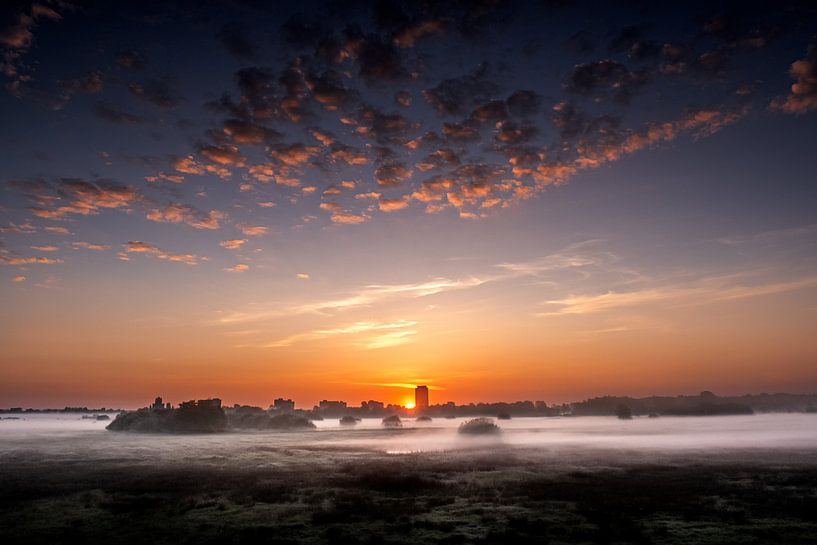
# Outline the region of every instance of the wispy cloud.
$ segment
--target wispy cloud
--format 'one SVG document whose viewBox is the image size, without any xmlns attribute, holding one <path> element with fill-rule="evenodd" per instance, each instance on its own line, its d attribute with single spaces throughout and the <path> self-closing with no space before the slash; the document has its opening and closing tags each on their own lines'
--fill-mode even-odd
<svg viewBox="0 0 817 545">
<path fill-rule="evenodd" d="M 346 335 L 360 335 L 374 331 L 395 330 L 401 330 L 372 337 L 361 341 L 358 345 L 367 348 L 376 348 L 409 342 L 406 337 L 418 333 L 410 328 L 417 325 L 417 321 L 403 320 L 392 322 L 355 322 L 351 324 L 327 329 L 319 329 L 304 333 L 297 334 L 262 345 L 263 348 L 279 348 L 291 346 L 296 343 L 324 339 L 330 337 Z M 397 342 L 400 339 L 406 339 L 401 342 Z"/>
<path fill-rule="evenodd" d="M 226 324 L 264 320 L 278 317 L 305 314 L 323 314 L 372 305 L 389 299 L 400 298 L 416 298 L 429 296 L 448 291 L 475 287 L 484 284 L 486 280 L 474 277 L 456 280 L 444 278 L 436 278 L 425 282 L 404 284 L 375 284 L 364 286 L 356 292 L 343 297 L 281 307 L 274 304 L 275 310 L 264 310 L 252 312 L 232 312 L 218 319 L 219 323 Z"/>
<path fill-rule="evenodd" d="M 750 285 L 730 285 L 722 278 L 704 279 L 692 284 L 684 285 L 653 287 L 627 292 L 609 292 L 593 295 L 581 295 L 546 301 L 545 305 L 553 310 L 542 312 L 538 316 L 581 315 L 608 311 L 629 307 L 636 307 L 659 303 L 663 303 L 681 306 L 705 304 L 717 301 L 726 301 L 765 296 L 803 289 L 817 287 L 817 277 L 809 277 L 791 281 L 766 283 Z"/>
</svg>

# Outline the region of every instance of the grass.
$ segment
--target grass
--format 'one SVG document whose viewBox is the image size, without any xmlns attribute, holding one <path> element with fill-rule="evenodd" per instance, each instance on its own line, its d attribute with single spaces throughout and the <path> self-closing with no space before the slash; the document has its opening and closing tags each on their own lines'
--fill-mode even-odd
<svg viewBox="0 0 817 545">
<path fill-rule="evenodd" d="M 677 458 L 660 461 L 612 455 L 608 459 L 566 463 L 539 449 L 496 447 L 483 450 L 397 455 L 323 448 L 294 450 L 269 446 L 267 464 L 243 464 L 240 458 L 218 466 L 203 458 L 199 463 L 126 465 L 113 458 L 94 463 L 5 459 L 0 466 L 0 540 L 4 543 L 156 543 L 437 543 L 812 543 L 817 531 L 817 464 L 770 462 L 760 457 L 711 460 Z"/>
</svg>

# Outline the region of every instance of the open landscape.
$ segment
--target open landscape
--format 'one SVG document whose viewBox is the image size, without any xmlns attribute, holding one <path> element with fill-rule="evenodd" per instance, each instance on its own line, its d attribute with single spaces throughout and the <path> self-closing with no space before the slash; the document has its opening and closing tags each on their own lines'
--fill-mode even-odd
<svg viewBox="0 0 817 545">
<path fill-rule="evenodd" d="M 353 429 L 343 429 L 336 420 L 317 422 L 316 430 L 188 435 L 114 433 L 104 430 L 105 423 L 81 419 L 75 415 L 39 415 L 0 421 L 0 530 L 4 543 L 106 543 L 112 534 L 129 543 L 605 543 L 813 543 L 817 530 L 817 414 L 771 414 L 754 416 L 637 418 L 627 421 L 606 417 L 520 418 L 502 422 L 499 436 L 466 437 L 456 431 L 463 419 L 440 419 L 424 424 L 405 419 L 402 429 L 384 429 L 379 419 L 365 419 Z"/>
<path fill-rule="evenodd" d="M 817 545 L 817 1 L 483 0 L 0 0 L 0 545 L 400 544 Z"/>
</svg>

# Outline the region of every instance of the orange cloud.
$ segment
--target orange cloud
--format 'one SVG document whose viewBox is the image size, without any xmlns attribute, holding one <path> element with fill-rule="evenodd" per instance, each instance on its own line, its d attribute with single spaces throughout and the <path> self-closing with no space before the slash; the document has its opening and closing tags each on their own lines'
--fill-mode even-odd
<svg viewBox="0 0 817 545">
<path fill-rule="evenodd" d="M 111 246 L 90 243 L 81 241 L 72 243 L 73 248 L 80 248 L 95 251 L 105 251 L 111 249 Z"/>
<path fill-rule="evenodd" d="M 220 246 L 229 249 L 238 249 L 242 247 L 247 241 L 247 239 L 232 239 L 230 240 L 225 240 L 220 242 Z"/>
<path fill-rule="evenodd" d="M 814 49 L 806 58 L 795 61 L 791 66 L 789 72 L 792 78 L 797 81 L 791 85 L 791 91 L 789 95 L 774 99 L 770 105 L 772 109 L 791 114 L 801 114 L 817 108 L 817 49 Z"/>
<path fill-rule="evenodd" d="M 162 209 L 152 209 L 147 213 L 146 218 L 151 221 L 167 223 L 185 223 L 197 229 L 205 229 L 212 230 L 220 228 L 219 220 L 224 218 L 224 214 L 216 210 L 212 210 L 208 213 L 203 213 L 189 206 L 176 203 L 170 203 Z"/>
<path fill-rule="evenodd" d="M 331 221 L 336 223 L 345 224 L 359 224 L 364 222 L 370 219 L 366 216 L 362 215 L 358 215 L 347 213 L 334 213 L 331 217 Z"/>
<path fill-rule="evenodd" d="M 177 262 L 181 262 L 190 265 L 197 265 L 202 258 L 193 254 L 174 254 L 166 251 L 152 244 L 140 241 L 130 241 L 123 245 L 126 253 L 134 253 L 150 255 L 162 260 Z M 124 260 L 128 260 L 126 255 Z"/>
<path fill-rule="evenodd" d="M 244 166 L 246 162 L 245 158 L 241 155 L 237 147 L 233 145 L 225 145 L 221 146 L 211 145 L 207 145 L 199 147 L 199 153 L 211 161 L 220 165 L 229 165 L 239 167 Z"/>
<path fill-rule="evenodd" d="M 10 258 L 6 256 L 0 255 L 0 261 L 9 265 L 15 265 L 42 264 L 46 265 L 59 264 L 63 263 L 63 259 L 54 259 L 42 257 Z"/>
<path fill-rule="evenodd" d="M 249 236 L 259 236 L 267 234 L 269 229 L 264 226 L 255 226 L 246 225 L 237 227 L 246 235 Z"/>
<path fill-rule="evenodd" d="M 384 212 L 390 212 L 400 210 L 406 208 L 409 204 L 408 199 L 404 198 L 398 198 L 396 199 L 380 199 L 378 205 L 380 210 Z"/>
</svg>

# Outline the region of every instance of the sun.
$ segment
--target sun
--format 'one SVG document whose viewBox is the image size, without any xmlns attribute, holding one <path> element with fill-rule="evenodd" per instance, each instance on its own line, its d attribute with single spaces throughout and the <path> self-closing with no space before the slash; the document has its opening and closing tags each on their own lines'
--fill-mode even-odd
<svg viewBox="0 0 817 545">
<path fill-rule="evenodd" d="M 405 408 L 408 409 L 414 409 L 415 407 L 415 402 L 413 401 L 407 401 L 405 404 Z"/>
</svg>

